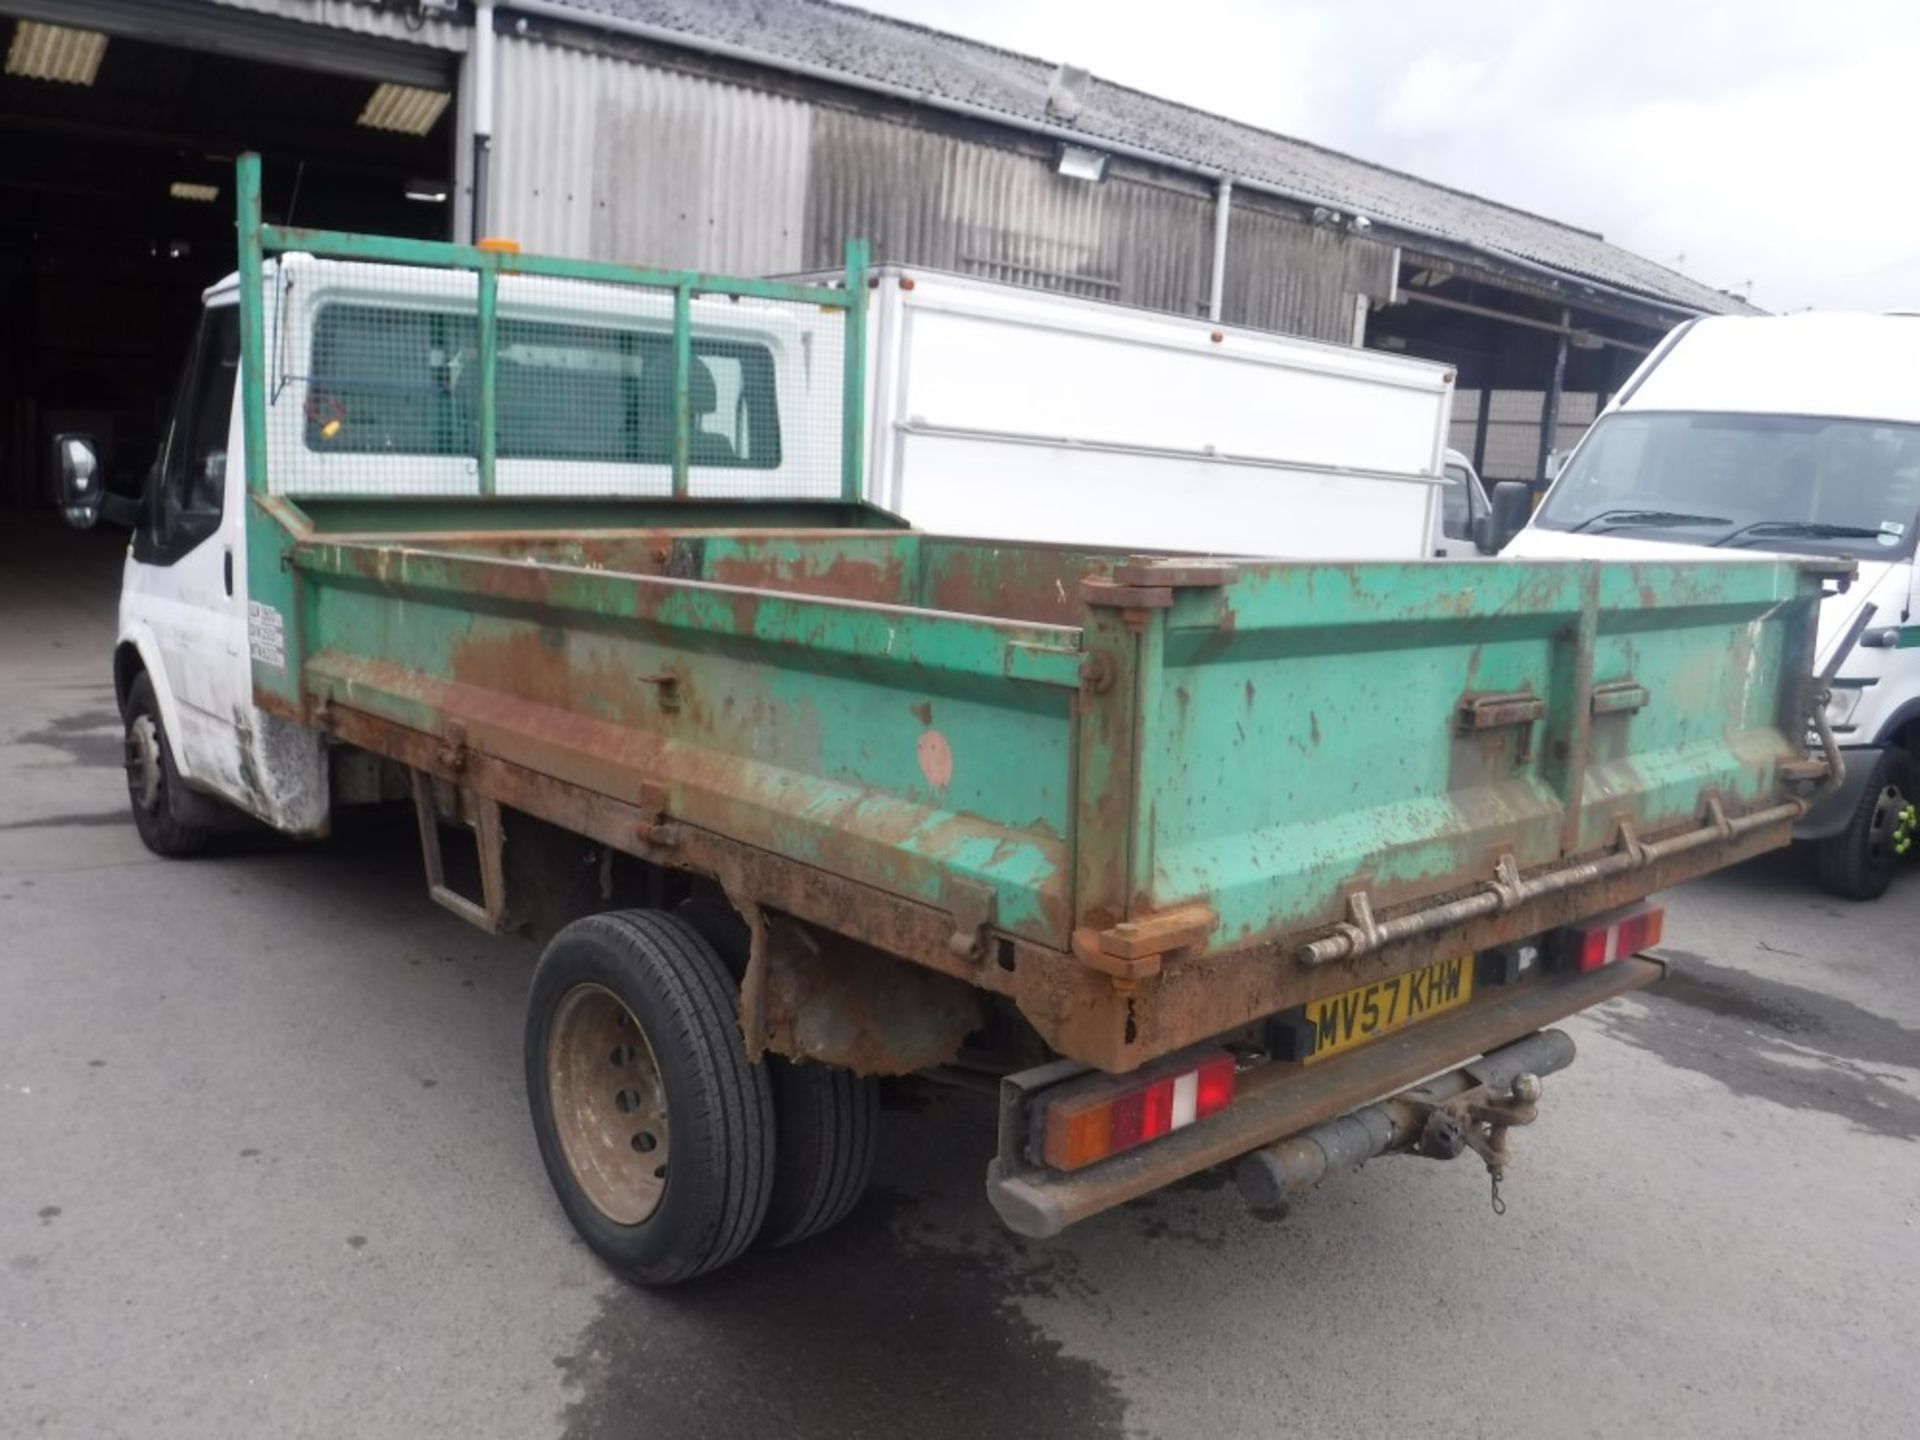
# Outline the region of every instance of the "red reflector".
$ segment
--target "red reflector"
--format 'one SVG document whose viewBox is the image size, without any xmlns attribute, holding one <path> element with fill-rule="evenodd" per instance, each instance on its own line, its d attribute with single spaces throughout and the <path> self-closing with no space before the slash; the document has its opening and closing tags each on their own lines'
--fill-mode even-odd
<svg viewBox="0 0 1920 1440">
<path fill-rule="evenodd" d="M 1232 1102 L 1236 1068 L 1233 1055 L 1209 1049 L 1168 1058 L 1132 1075 L 1088 1077 L 1041 1097 L 1035 1126 L 1041 1158 L 1050 1166 L 1064 1170 L 1076 1169 L 1176 1131 L 1226 1108 Z"/>
<path fill-rule="evenodd" d="M 1609 944 L 1613 937 L 1612 927 L 1602 927 L 1584 931 L 1580 936 L 1575 969 L 1583 973 L 1601 967 L 1612 957 L 1608 954 Z"/>
<path fill-rule="evenodd" d="M 1642 904 L 1623 912 L 1613 912 L 1557 932 L 1562 965 L 1581 973 L 1592 971 L 1615 960 L 1633 955 L 1659 942 L 1663 932 L 1664 911 L 1662 907 Z"/>
<path fill-rule="evenodd" d="M 1201 1066 L 1198 1073 L 1197 1106 L 1197 1118 L 1203 1118 L 1226 1108 L 1232 1101 L 1236 1068 L 1232 1056 L 1226 1056 Z"/>
</svg>

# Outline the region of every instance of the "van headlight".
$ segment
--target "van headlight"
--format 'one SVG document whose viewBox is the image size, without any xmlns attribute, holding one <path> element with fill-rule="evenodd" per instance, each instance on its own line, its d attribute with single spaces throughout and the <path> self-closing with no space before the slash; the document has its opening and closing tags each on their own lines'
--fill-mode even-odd
<svg viewBox="0 0 1920 1440">
<path fill-rule="evenodd" d="M 1858 709 L 1864 692 L 1859 687 L 1833 687 L 1825 711 L 1826 722 L 1835 730 L 1851 727 L 1853 717 Z"/>
</svg>

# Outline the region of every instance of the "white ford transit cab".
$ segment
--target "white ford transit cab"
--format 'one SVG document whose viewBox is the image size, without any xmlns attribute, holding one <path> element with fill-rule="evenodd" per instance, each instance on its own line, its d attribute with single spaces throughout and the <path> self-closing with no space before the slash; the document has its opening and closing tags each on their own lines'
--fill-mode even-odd
<svg viewBox="0 0 1920 1440">
<path fill-rule="evenodd" d="M 1838 894 L 1866 900 L 1884 893 L 1915 842 L 1915 755 L 1920 749 L 1920 620 L 1916 620 L 1915 544 L 1920 522 L 1920 316 L 1807 313 L 1780 317 L 1715 317 L 1677 328 L 1647 359 L 1574 450 L 1533 518 L 1503 551 L 1510 556 L 1620 558 L 1767 552 L 1843 557 L 1857 561 L 1859 577 L 1845 593 L 1828 600 L 1821 619 L 1819 671 L 1839 660 L 1826 716 L 1846 754 L 1846 784 L 1802 822 L 1795 834 L 1811 846 L 1822 882 Z"/>
</svg>

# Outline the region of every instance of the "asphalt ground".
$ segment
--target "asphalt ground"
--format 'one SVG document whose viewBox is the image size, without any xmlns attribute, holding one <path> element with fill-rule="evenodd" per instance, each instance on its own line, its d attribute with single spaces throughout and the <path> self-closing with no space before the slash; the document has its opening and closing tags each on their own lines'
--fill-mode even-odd
<svg viewBox="0 0 1920 1440">
<path fill-rule="evenodd" d="M 1482 1435 L 1911 1436 L 1920 1429 L 1920 879 L 1871 906 L 1826 898 L 1792 855 L 1772 857 L 1668 896 L 1667 983 L 1570 1022 L 1582 1059 L 1548 1084 L 1540 1122 L 1522 1133 L 1501 1219 L 1473 1163 L 1385 1159 L 1266 1223 L 1247 1214 L 1232 1186 L 1206 1177 L 1035 1243 L 1000 1230 L 981 1193 L 992 1119 L 974 1102 L 904 1089 L 889 1100 L 874 1192 L 835 1233 L 665 1293 L 615 1283 L 572 1236 L 546 1186 L 525 1113 L 518 1038 L 533 948 L 480 935 L 427 901 L 409 835 L 360 827 L 319 846 L 234 841 L 191 863 L 154 860 L 127 821 L 109 665 L 117 547 L 16 522 L 0 534 L 0 1436 L 1050 1436 Z"/>
</svg>

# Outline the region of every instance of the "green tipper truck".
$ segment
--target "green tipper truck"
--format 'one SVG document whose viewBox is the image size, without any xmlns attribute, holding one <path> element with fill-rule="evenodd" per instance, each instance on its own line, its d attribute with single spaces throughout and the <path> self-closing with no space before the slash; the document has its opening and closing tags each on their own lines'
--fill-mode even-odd
<svg viewBox="0 0 1920 1440">
<path fill-rule="evenodd" d="M 865 271 L 856 248 L 841 287 L 790 286 L 263 225 L 255 165 L 242 161 L 239 276 L 212 291 L 165 452 L 137 509 L 114 660 L 135 822 L 153 850 L 186 855 L 238 810 L 294 835 L 321 835 L 345 805 L 412 805 L 432 896 L 479 926 L 548 936 L 526 1012 L 526 1077 L 541 1154 L 570 1220 L 615 1269 L 649 1284 L 679 1280 L 836 1223 L 857 1200 L 872 1163 L 877 1077 L 919 1073 L 999 1092 L 1000 1136 L 987 1193 L 1011 1228 L 1037 1237 L 1204 1168 L 1231 1163 L 1251 1201 L 1268 1207 L 1378 1153 L 1477 1154 L 1494 1176 L 1572 1044 L 1553 1022 L 1658 978 L 1656 891 L 1777 846 L 1838 770 L 1810 672 L 1816 608 L 1836 568 L 1820 562 L 1287 563 L 978 542 L 914 532 L 859 502 Z M 66 507 L 77 524 L 115 513 L 85 437 L 61 438 Z"/>
</svg>

